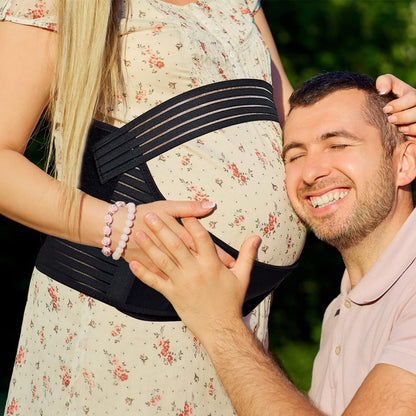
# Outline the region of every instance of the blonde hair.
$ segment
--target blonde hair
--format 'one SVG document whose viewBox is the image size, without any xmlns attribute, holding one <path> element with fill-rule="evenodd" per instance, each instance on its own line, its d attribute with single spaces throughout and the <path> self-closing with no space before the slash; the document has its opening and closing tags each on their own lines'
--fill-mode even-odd
<svg viewBox="0 0 416 416">
<path fill-rule="evenodd" d="M 48 166 L 53 159 L 56 173 L 56 165 L 59 164 L 59 178 L 64 185 L 64 211 L 71 226 L 78 227 L 79 220 L 80 194 L 76 189 L 78 187 L 83 155 L 90 123 L 97 116 L 98 108 L 105 116 L 115 103 L 117 90 L 122 83 L 122 78 L 120 69 L 118 23 L 121 0 L 61 0 L 57 2 L 58 12 L 58 29 L 59 41 L 58 56 L 49 111 L 51 122 L 51 141 Z"/>
</svg>

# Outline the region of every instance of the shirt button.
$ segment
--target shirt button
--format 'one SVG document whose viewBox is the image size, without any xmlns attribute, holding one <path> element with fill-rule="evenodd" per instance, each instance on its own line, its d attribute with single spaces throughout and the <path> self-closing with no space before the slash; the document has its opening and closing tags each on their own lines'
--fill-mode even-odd
<svg viewBox="0 0 416 416">
<path fill-rule="evenodd" d="M 341 346 L 336 346 L 335 350 L 335 354 L 338 355 L 340 355 L 341 351 Z"/>
<path fill-rule="evenodd" d="M 351 304 L 350 300 L 346 299 L 344 302 L 344 306 L 349 309 L 350 307 L 351 309 Z"/>
</svg>

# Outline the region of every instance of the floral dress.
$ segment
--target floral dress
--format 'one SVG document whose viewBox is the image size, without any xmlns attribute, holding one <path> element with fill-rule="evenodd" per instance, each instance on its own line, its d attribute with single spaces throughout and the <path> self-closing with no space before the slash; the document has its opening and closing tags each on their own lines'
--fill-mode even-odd
<svg viewBox="0 0 416 416">
<path fill-rule="evenodd" d="M 51 279 L 35 269 L 32 278 L 6 408 L 8 415 L 177 415 L 225 416 L 236 414 L 203 347 L 182 322 L 151 322 L 135 319 L 108 305 L 86 296 Z M 159 0 L 132 0 L 128 15 L 121 22 L 123 42 L 123 63 L 127 94 L 112 113 L 115 125 L 122 125 L 164 101 L 192 88 L 227 79 L 254 78 L 271 82 L 271 68 L 269 52 L 252 18 L 259 6 L 257 0 L 229 0 L 199 1 L 183 6 L 178 6 Z M 281 130 L 277 122 L 257 121 L 229 127 L 207 134 L 177 147 L 149 161 L 148 166 L 161 192 L 167 200 L 198 200 L 207 198 L 217 203 L 218 209 L 202 221 L 208 230 L 237 250 L 246 236 L 253 233 L 261 235 L 262 241 L 259 251 L 259 261 L 277 265 L 290 265 L 297 259 L 303 246 L 305 231 L 290 207 L 284 186 L 284 168 L 281 156 Z M 0 0 L 0 19 L 55 30 L 56 18 L 53 0 Z M 267 325 L 270 303 L 269 296 L 244 319 L 261 342 L 267 345 Z"/>
</svg>

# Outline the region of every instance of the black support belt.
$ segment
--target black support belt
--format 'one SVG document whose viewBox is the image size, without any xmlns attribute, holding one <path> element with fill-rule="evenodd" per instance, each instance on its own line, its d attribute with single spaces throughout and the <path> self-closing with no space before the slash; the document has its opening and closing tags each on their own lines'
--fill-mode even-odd
<svg viewBox="0 0 416 416">
<path fill-rule="evenodd" d="M 146 162 L 168 150 L 197 137 L 225 127 L 249 121 L 264 120 L 278 121 L 270 84 L 260 80 L 242 79 L 221 82 L 197 88 L 175 97 L 157 106 L 120 128 L 96 121 L 92 124 L 87 143 L 81 176 L 81 189 L 88 194 L 109 202 L 120 200 L 141 204 L 164 199 L 151 175 Z M 179 319 L 172 305 L 162 295 L 145 285 L 130 272 L 128 265 L 123 259 L 115 261 L 102 255 L 99 249 L 48 236 L 37 258 L 36 267 L 43 273 L 72 288 L 115 307 L 123 312 L 139 319 L 160 321 L 175 320 Z M 244 313 L 248 313 L 268 295 L 295 266 L 276 266 L 255 262 L 244 305 Z M 238 252 L 223 241 L 212 235 L 216 244 L 236 258 Z"/>
</svg>

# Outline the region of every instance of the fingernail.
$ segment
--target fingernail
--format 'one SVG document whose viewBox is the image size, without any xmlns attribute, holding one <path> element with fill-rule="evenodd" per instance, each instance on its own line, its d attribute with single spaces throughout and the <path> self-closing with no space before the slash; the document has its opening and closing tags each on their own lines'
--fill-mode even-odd
<svg viewBox="0 0 416 416">
<path fill-rule="evenodd" d="M 216 203 L 208 200 L 203 200 L 201 203 L 201 204 L 204 209 L 208 209 L 213 208 L 216 206 Z"/>
<path fill-rule="evenodd" d="M 396 123 L 397 121 L 397 117 L 393 115 L 392 115 L 388 117 L 388 121 L 391 123 Z"/>
<path fill-rule="evenodd" d="M 409 132 L 409 128 L 406 126 L 401 126 L 400 128 L 399 126 L 399 131 L 403 133 L 407 133 Z"/>
<path fill-rule="evenodd" d="M 383 109 L 384 112 L 387 113 L 391 113 L 393 110 L 392 106 L 385 106 Z"/>
<path fill-rule="evenodd" d="M 156 222 L 158 218 L 155 214 L 151 213 L 149 213 L 145 215 L 145 219 L 147 223 L 151 225 L 156 223 Z"/>
<path fill-rule="evenodd" d="M 137 271 L 138 269 L 138 265 L 135 263 L 133 262 L 129 264 L 129 266 L 131 270 L 133 273 Z"/>
<path fill-rule="evenodd" d="M 253 239 L 253 247 L 257 249 L 259 247 L 261 242 L 261 238 L 259 237 L 260 238 Z"/>
<path fill-rule="evenodd" d="M 134 235 L 136 241 L 139 242 L 144 241 L 146 237 L 145 233 L 143 231 L 139 230 L 140 231 L 137 231 Z"/>
<path fill-rule="evenodd" d="M 387 90 L 383 89 L 378 91 L 379 95 L 385 95 L 387 92 Z"/>
</svg>

